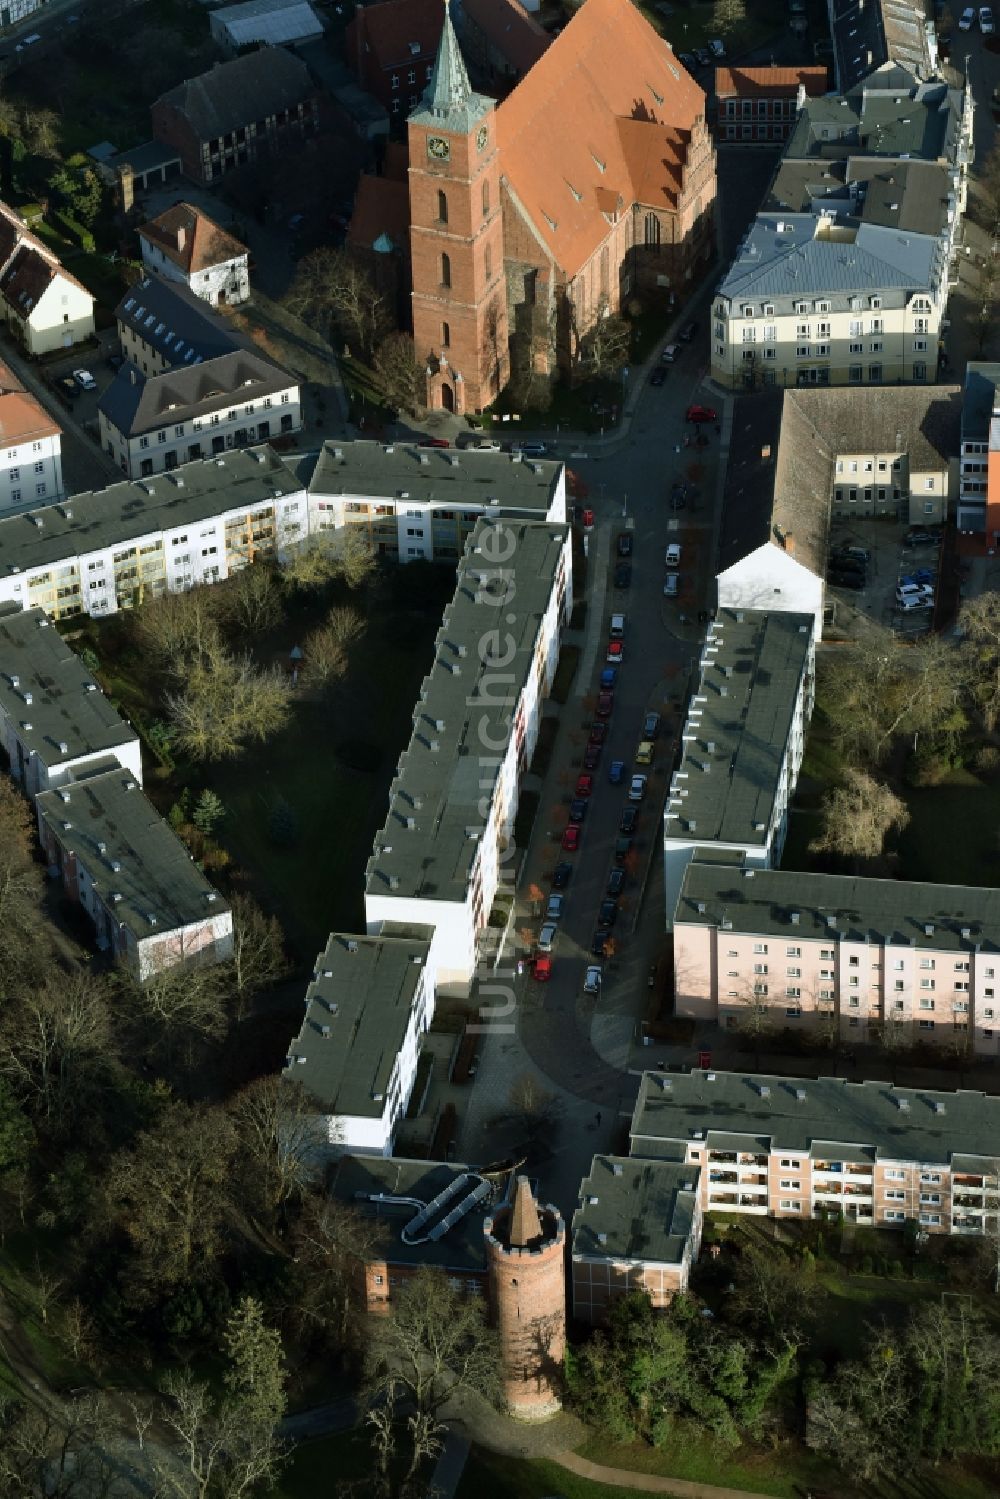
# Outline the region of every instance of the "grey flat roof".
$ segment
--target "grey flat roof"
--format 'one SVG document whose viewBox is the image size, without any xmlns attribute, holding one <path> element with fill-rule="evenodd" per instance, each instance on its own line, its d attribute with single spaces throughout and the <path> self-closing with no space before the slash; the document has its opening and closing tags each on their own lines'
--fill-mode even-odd
<svg viewBox="0 0 1000 1499">
<path fill-rule="evenodd" d="M 414 731 L 390 791 L 390 810 L 367 867 L 367 893 L 465 901 L 470 870 L 485 823 L 481 807 L 490 804 L 502 754 L 483 747 L 505 747 L 510 733 L 509 714 L 530 674 L 537 670 L 535 649 L 539 628 L 557 577 L 569 528 L 553 523 L 482 519 L 469 539 L 459 566 L 457 587 L 436 640 L 434 665 L 424 682 L 414 714 Z M 483 545 L 495 556 L 504 555 L 506 598 L 499 649 L 504 664 L 501 672 L 483 651 L 498 623 L 490 583 L 479 585 L 480 570 L 496 577 L 501 565 L 484 559 Z"/>
<path fill-rule="evenodd" d="M 671 785 L 665 836 L 689 841 L 692 821 L 697 838 L 740 845 L 765 845 L 795 710 L 797 688 L 811 651 L 814 620 L 812 614 L 719 609 L 706 645 L 718 641 L 718 649 L 707 656 L 695 697 L 689 707 L 682 760 Z M 700 707 L 701 717 L 695 725 L 689 715 Z M 669 804 L 686 789 L 677 807 Z"/>
<path fill-rule="evenodd" d="M 966 376 L 962 409 L 961 436 L 963 441 L 988 441 L 994 408 L 1000 408 L 1000 363 L 972 362 L 966 365 Z"/>
<path fill-rule="evenodd" d="M 946 1164 L 958 1155 L 995 1161 L 1000 1139 L 1000 1098 L 969 1090 L 949 1091 L 899 1088 L 878 1080 L 857 1083 L 838 1078 L 788 1078 L 761 1074 L 694 1069 L 688 1074 L 643 1074 L 631 1127 L 631 1149 L 634 1156 L 658 1155 L 661 1144 L 675 1151 L 701 1139 L 711 1149 L 793 1150 L 807 1152 L 815 1159 L 886 1159 Z"/>
<path fill-rule="evenodd" d="M 180 161 L 180 153 L 173 145 L 159 141 L 151 141 L 115 154 L 106 163 L 114 168 L 127 164 L 139 175 Z"/>
<path fill-rule="evenodd" d="M 332 933 L 318 960 L 305 997 L 306 1011 L 298 1036 L 291 1042 L 286 1073 L 307 1088 L 325 1113 L 380 1118 L 385 1111 L 390 1079 L 408 1027 L 416 990 L 422 977 L 432 931 L 428 927 L 421 937 L 403 938 Z"/>
<path fill-rule="evenodd" d="M 114 917 L 142 940 L 225 913 L 227 904 L 194 863 L 194 859 L 142 792 L 129 771 L 118 768 L 78 772 L 70 784 L 37 796 L 37 808 L 61 844 L 74 852 L 96 882 L 102 900 L 113 909 Z"/>
<path fill-rule="evenodd" d="M 695 860 L 688 864 L 678 901 L 674 922 L 719 926 L 725 918 L 735 931 L 811 939 L 887 942 L 920 950 L 1000 952 L 1000 889 L 794 871 L 742 869 L 738 863 L 706 865 Z"/>
<path fill-rule="evenodd" d="M 467 1166 L 394 1157 L 345 1156 L 338 1162 L 330 1189 L 332 1196 L 378 1224 L 378 1234 L 365 1255 L 367 1262 L 382 1259 L 388 1264 L 415 1266 L 426 1264 L 448 1270 L 483 1272 L 486 1262 L 484 1219 L 491 1208 L 487 1199 L 457 1221 L 441 1239 L 420 1244 L 405 1244 L 399 1233 L 419 1210 L 413 1205 L 372 1202 L 370 1198 L 376 1195 L 407 1197 L 428 1203 L 467 1170 Z"/>
<path fill-rule="evenodd" d="M 97 754 L 136 740 L 136 733 L 119 715 L 93 678 L 40 609 L 19 610 L 14 606 L 0 606 L 0 631 L 0 706 L 15 726 L 19 739 L 47 765 Z M 59 749 L 61 743 L 68 745 L 65 755 Z M 25 692 L 31 695 L 30 704 L 25 701 Z"/>
<path fill-rule="evenodd" d="M 597 1155 L 592 1160 L 589 1176 L 581 1182 L 579 1204 L 572 1219 L 572 1255 L 596 1258 L 639 1260 L 678 1265 L 682 1260 L 694 1217 L 701 1168 L 668 1161 Z"/>
<path fill-rule="evenodd" d="M 902 70 L 894 70 L 896 87 L 891 76 L 873 78 L 864 87 L 842 85 L 839 93 L 807 99 L 784 151 L 787 158 L 815 157 L 835 158 L 853 154 L 916 158 L 931 161 L 951 159 L 957 145 L 961 116 L 961 92 L 940 81 L 918 84 Z"/>
<path fill-rule="evenodd" d="M 102 490 L 77 493 L 67 501 L 0 518 L 0 576 L 31 571 L 216 515 L 224 511 L 270 502 L 276 492 L 286 496 L 302 490 L 302 484 L 269 446 L 229 451 L 219 457 L 192 462 L 144 480 L 120 482 Z"/>
<path fill-rule="evenodd" d="M 933 285 L 939 252 L 937 237 L 913 232 L 902 236 L 880 225 L 860 223 L 852 242 L 820 232 L 820 221 L 814 214 L 758 214 L 717 292 L 727 298 L 805 297 L 827 293 L 833 297 L 868 291 L 886 292 L 924 289 Z"/>
<path fill-rule="evenodd" d="M 169 281 L 150 273 L 126 291 L 115 310 L 116 320 L 132 330 L 173 367 L 189 365 L 216 358 L 237 349 L 253 349 L 253 343 L 238 332 L 233 325 L 182 283 Z"/>
<path fill-rule="evenodd" d="M 770 212 L 834 212 L 843 223 L 863 223 L 937 236 L 947 223 L 951 185 L 949 168 L 937 162 L 887 160 L 883 157 L 853 157 L 831 162 L 812 158 L 782 160 L 776 172 L 764 207 Z"/>
<path fill-rule="evenodd" d="M 297 379 L 281 367 L 252 350 L 239 349 L 186 367 L 181 366 L 144 376 L 126 361 L 102 395 L 97 406 L 108 421 L 126 437 L 136 436 L 238 406 L 298 387 Z M 256 422 L 249 416 L 247 426 L 252 430 Z"/>
<path fill-rule="evenodd" d="M 360 494 L 399 500 L 407 494 L 421 502 L 460 508 L 466 500 L 480 508 L 493 502 L 507 509 L 520 509 L 544 519 L 553 502 L 563 464 L 545 459 L 517 459 L 513 455 L 469 449 L 421 448 L 415 444 L 366 441 L 329 441 L 323 445 L 309 479 L 310 493 L 322 495 Z"/>
</svg>

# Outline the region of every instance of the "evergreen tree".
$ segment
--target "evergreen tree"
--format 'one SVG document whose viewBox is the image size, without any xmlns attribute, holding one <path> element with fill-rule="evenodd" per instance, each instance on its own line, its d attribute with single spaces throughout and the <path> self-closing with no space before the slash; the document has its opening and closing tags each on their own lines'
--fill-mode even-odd
<svg viewBox="0 0 1000 1499">
<path fill-rule="evenodd" d="M 192 819 L 195 826 L 207 837 L 211 836 L 226 815 L 224 804 L 216 793 L 209 788 L 204 788 L 195 807 Z"/>
</svg>

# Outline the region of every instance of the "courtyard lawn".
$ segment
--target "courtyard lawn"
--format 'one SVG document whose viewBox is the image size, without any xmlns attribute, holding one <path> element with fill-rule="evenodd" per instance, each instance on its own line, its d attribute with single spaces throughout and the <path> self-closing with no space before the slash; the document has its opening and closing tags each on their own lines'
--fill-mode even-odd
<svg viewBox="0 0 1000 1499">
<path fill-rule="evenodd" d="M 907 790 L 904 794 L 912 819 L 899 841 L 901 872 L 904 878 L 991 887 L 1000 885 L 1000 780 L 985 778 L 965 769 L 952 772 L 941 786 Z"/>
</svg>

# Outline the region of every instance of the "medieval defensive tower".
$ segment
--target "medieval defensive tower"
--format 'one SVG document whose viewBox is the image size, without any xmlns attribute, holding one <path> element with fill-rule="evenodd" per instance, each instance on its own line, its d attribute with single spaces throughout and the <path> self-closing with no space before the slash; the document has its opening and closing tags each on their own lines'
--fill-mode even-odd
<svg viewBox="0 0 1000 1499">
<path fill-rule="evenodd" d="M 527 1177 L 519 1176 L 512 1201 L 484 1223 L 491 1303 L 500 1335 L 505 1399 L 512 1413 L 524 1419 L 543 1419 L 560 1409 L 565 1345 L 565 1224 L 556 1210 L 536 1203 Z"/>
</svg>

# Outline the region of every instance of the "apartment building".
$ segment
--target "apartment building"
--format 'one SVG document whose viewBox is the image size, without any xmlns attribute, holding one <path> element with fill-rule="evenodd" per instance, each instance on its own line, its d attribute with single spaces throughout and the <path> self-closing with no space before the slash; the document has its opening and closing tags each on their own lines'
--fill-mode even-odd
<svg viewBox="0 0 1000 1499">
<path fill-rule="evenodd" d="M 773 1010 L 775 1024 L 847 1041 L 960 1045 L 981 1056 L 1000 1055 L 1000 893 L 993 889 L 753 868 L 748 862 L 701 859 L 700 851 L 687 866 L 674 916 L 675 998 L 677 1013 L 737 1027 L 750 1004 Z"/>
<path fill-rule="evenodd" d="M 133 772 L 109 756 L 90 767 L 75 770 L 56 787 L 35 797 L 39 834 L 51 877 L 60 879 L 65 894 L 80 905 L 94 924 L 96 945 L 143 982 L 172 967 L 220 962 L 232 953 L 232 915 L 226 903 L 201 872 L 188 851 L 144 795 Z"/>
<path fill-rule="evenodd" d="M 1000 363 L 974 362 L 967 365 L 962 405 L 960 449 L 960 471 L 957 522 L 959 530 L 984 535 L 990 548 L 995 548 L 1000 537 Z"/>
<path fill-rule="evenodd" d="M 806 98 L 824 94 L 830 84 L 826 65 L 807 67 L 780 67 L 773 65 L 758 67 L 719 66 L 715 69 L 716 137 L 720 142 L 769 143 L 787 140 Z"/>
<path fill-rule="evenodd" d="M 560 463 L 468 448 L 444 450 L 400 443 L 328 441 L 324 444 L 309 475 L 310 532 L 316 534 L 349 526 L 361 527 L 375 554 L 400 561 L 458 559 L 484 513 L 564 523 L 566 519 L 565 467 Z"/>
<path fill-rule="evenodd" d="M 77 656 L 50 623 L 42 609 L 0 605 L 0 746 L 8 758 L 10 773 L 28 797 L 35 797 L 112 754 L 138 783 L 142 782 L 141 746 L 134 730 L 121 718 Z"/>
<path fill-rule="evenodd" d="M 669 930 L 688 864 L 700 846 L 740 853 L 753 867 L 767 868 L 779 861 L 786 833 L 788 806 L 795 788 L 814 698 L 815 630 L 812 615 L 720 608 L 706 637 L 682 735 L 681 760 L 671 779 L 664 815 L 664 855 L 667 926 Z"/>
<path fill-rule="evenodd" d="M 581 1182 L 578 1205 L 571 1226 L 571 1284 L 573 1316 L 591 1324 L 605 1322 L 615 1301 L 636 1291 L 646 1294 L 655 1310 L 665 1308 L 675 1295 L 688 1289 L 691 1269 L 699 1253 L 703 1224 L 702 1169 L 678 1161 L 595 1155 L 588 1176 Z"/>
<path fill-rule="evenodd" d="M 61 429 L 33 395 L 28 393 L 21 382 L 4 363 L 0 362 L 0 512 L 25 503 L 59 499 L 63 491 L 61 455 Z"/>
<path fill-rule="evenodd" d="M 55 620 L 83 613 L 101 617 L 141 603 L 146 596 L 216 581 L 260 558 L 272 556 L 301 541 L 308 532 L 308 502 L 303 484 L 270 448 L 263 447 L 190 463 L 172 473 L 137 482 L 125 482 L 25 513 L 0 518 L 0 604 L 42 610 Z"/>
<path fill-rule="evenodd" d="M 390 1155 L 397 1123 L 404 1115 L 414 1083 L 422 1038 L 434 1016 L 435 974 L 431 959 L 433 931 L 429 927 L 392 928 L 377 935 L 331 934 L 324 952 L 318 956 L 306 997 L 302 1027 L 291 1043 L 284 1075 L 301 1084 L 318 1107 L 323 1145 L 360 1154 Z"/>
<path fill-rule="evenodd" d="M 168 370 L 199 365 L 238 350 L 255 351 L 254 343 L 237 331 L 229 317 L 217 311 L 191 287 L 177 278 L 167 279 L 159 269 L 130 287 L 115 309 L 116 326 L 124 358 L 141 374 L 149 376 Z"/>
<path fill-rule="evenodd" d="M 688 1074 L 644 1074 L 630 1129 L 631 1156 L 671 1160 L 701 1171 L 697 1190 L 703 1210 L 780 1217 L 842 1217 L 849 1223 L 898 1228 L 911 1220 L 927 1233 L 971 1234 L 997 1231 L 1000 1098 L 969 1090 L 954 1092 L 900 1088 L 881 1082 L 853 1083 L 840 1078 L 794 1078 L 694 1069 Z"/>
<path fill-rule="evenodd" d="M 173 368 L 147 378 L 126 363 L 100 398 L 98 410 L 101 445 L 129 477 L 137 479 L 168 472 L 197 459 L 220 455 L 302 429 L 301 392 L 295 377 L 254 351 L 238 350 L 188 367 Z"/>
<path fill-rule="evenodd" d="M 904 69 L 916 79 L 931 79 L 939 67 L 933 5 L 926 0 L 857 0 L 826 0 L 838 90 L 845 93 L 877 70 Z"/>
<path fill-rule="evenodd" d="M 463 1165 L 403 1157 L 342 1156 L 332 1173 L 329 1190 L 335 1199 L 363 1217 L 370 1240 L 352 1268 L 357 1303 L 370 1314 L 386 1314 L 393 1299 L 419 1269 L 427 1266 L 441 1271 L 469 1296 L 487 1296 L 488 1277 L 484 1225 L 493 1192 L 477 1190 L 484 1179 Z M 430 1234 L 446 1214 L 449 1219 L 446 1232 Z"/>
<path fill-rule="evenodd" d="M 477 526 L 459 563 L 457 587 L 435 642 L 435 659 L 415 707 L 413 733 L 390 790 L 390 809 L 366 870 L 365 907 L 369 933 L 385 921 L 433 927 L 431 959 L 439 987 L 467 994 L 510 849 L 521 775 L 529 763 L 536 743 L 543 704 L 556 670 L 561 628 L 573 607 L 570 528 L 552 523 L 483 519 Z"/>
<path fill-rule="evenodd" d="M 241 303 L 249 297 L 249 252 L 247 247 L 200 209 L 186 202 L 179 202 L 138 229 L 142 260 L 145 267 L 168 281 L 176 282 L 210 305 Z"/>
</svg>

